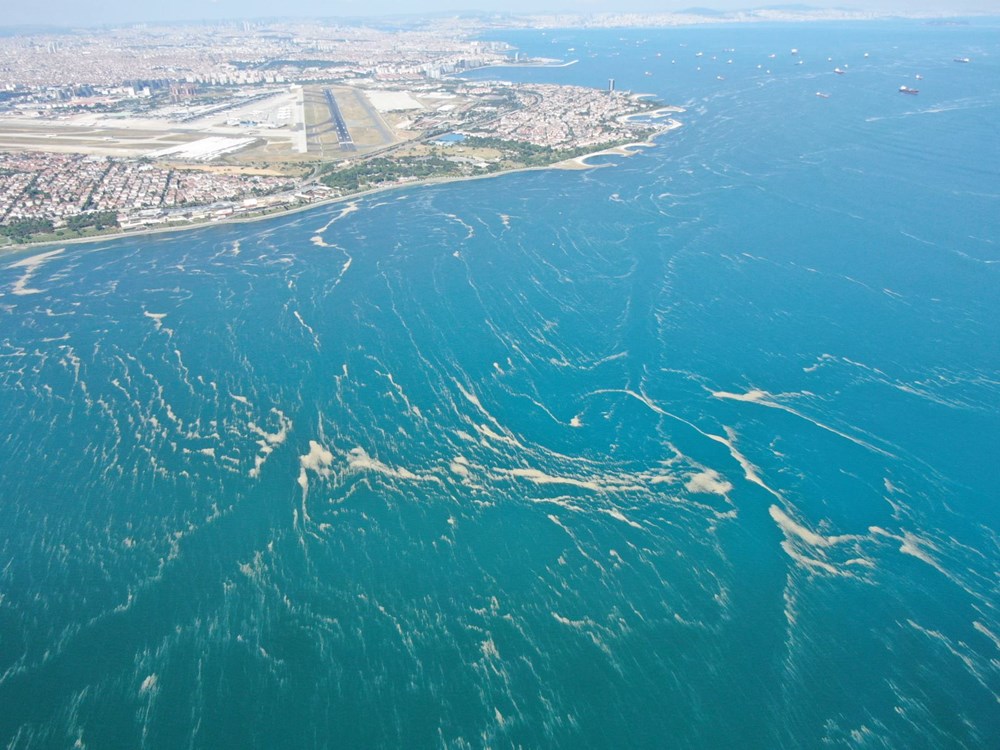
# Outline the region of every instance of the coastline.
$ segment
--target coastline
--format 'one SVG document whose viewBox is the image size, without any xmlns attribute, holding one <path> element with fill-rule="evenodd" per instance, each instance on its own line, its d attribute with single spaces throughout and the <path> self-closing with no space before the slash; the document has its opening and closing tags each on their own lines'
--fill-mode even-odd
<svg viewBox="0 0 1000 750">
<path fill-rule="evenodd" d="M 658 136 L 676 130 L 684 125 L 680 121 L 670 118 L 667 125 L 663 127 L 647 141 L 643 141 L 625 144 L 582 155 L 558 164 L 558 165 L 575 164 L 580 166 L 563 166 L 551 165 L 566 169 L 581 169 L 596 168 L 610 165 L 596 165 L 587 163 L 588 159 L 599 156 L 608 156 L 613 155 L 629 157 L 639 153 L 642 148 L 652 147 L 656 145 L 653 139 Z M 665 108 L 657 111 L 684 111 L 677 108 Z"/>
<path fill-rule="evenodd" d="M 489 179 L 519 173 L 553 169 L 569 171 L 601 168 L 612 165 L 602 164 L 588 164 L 586 160 L 593 157 L 609 155 L 632 156 L 642 148 L 655 146 L 654 139 L 682 126 L 679 121 L 670 119 L 666 126 L 661 126 L 648 140 L 615 146 L 541 166 L 518 167 L 489 174 L 451 177 L 436 177 L 375 187 L 370 189 L 265 214 L 227 218 L 216 221 L 206 221 L 184 225 L 154 227 L 64 240 L 22 243 L 0 247 L 0 260 L 9 254 L 41 248 L 123 240 L 129 238 L 190 231 L 228 225 L 246 224 L 290 216 L 321 207 L 334 205 L 398 189 Z M 665 111 L 677 112 L 685 110 L 675 107 L 667 107 L 640 116 L 650 117 Z"/>
<path fill-rule="evenodd" d="M 578 63 L 580 59 L 575 59 L 568 61 L 544 62 L 520 62 L 498 63 L 483 65 L 447 74 L 444 78 L 460 78 L 464 75 L 471 72 L 491 69 L 504 68 L 563 68 L 571 66 Z"/>
<path fill-rule="evenodd" d="M 579 58 L 567 61 L 559 62 L 520 62 L 498 63 L 471 68 L 454 75 L 461 75 L 471 71 L 495 68 L 564 68 L 579 63 Z"/>
<path fill-rule="evenodd" d="M 668 116 L 672 114 L 681 114 L 687 111 L 682 107 L 669 105 L 647 112 L 643 112 L 627 115 L 620 119 L 624 121 L 631 122 L 644 118 L 654 122 L 666 117 L 669 120 L 665 130 L 671 130 L 681 126 L 681 123 Z M 649 95 L 641 95 L 637 98 L 648 96 Z"/>
</svg>

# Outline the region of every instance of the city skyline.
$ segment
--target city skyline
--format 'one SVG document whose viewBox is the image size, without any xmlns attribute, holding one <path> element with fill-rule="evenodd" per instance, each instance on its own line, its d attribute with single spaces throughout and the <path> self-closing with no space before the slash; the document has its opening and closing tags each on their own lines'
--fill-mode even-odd
<svg viewBox="0 0 1000 750">
<path fill-rule="evenodd" d="M 277 7 L 269 0 L 181 0 L 168 5 L 110 0 L 96 7 L 63 0 L 21 5 L 6 10 L 2 27 L 33 26 L 61 27 L 187 21 L 270 18 L 353 18 L 431 14 L 464 13 L 560 14 L 625 13 L 663 14 L 696 10 L 736 11 L 762 8 L 867 10 L 877 12 L 961 14 L 966 13 L 1000 13 L 1000 0 L 963 0 L 957 5 L 940 0 L 847 0 L 833 4 L 754 3 L 743 0 L 715 0 L 705 3 L 680 0 L 666 4 L 650 0 L 633 0 L 625 5 L 612 4 L 604 0 L 583 0 L 579 2 L 556 0 L 541 4 L 527 0 L 506 0 L 500 8 L 495 0 L 428 0 L 402 8 L 385 0 L 362 2 L 358 0 L 342 0 L 332 5 L 314 0 L 290 0 Z"/>
</svg>

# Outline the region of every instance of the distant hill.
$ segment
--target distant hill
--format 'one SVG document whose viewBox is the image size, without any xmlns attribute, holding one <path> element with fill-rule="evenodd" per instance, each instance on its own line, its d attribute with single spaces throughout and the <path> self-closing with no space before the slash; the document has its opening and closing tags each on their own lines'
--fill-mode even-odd
<svg viewBox="0 0 1000 750">
<path fill-rule="evenodd" d="M 714 9 L 699 7 L 693 7 L 676 11 L 677 14 L 683 14 L 703 16 L 720 16 L 725 15 L 725 13 Z"/>
<path fill-rule="evenodd" d="M 762 10 L 792 12 L 807 12 L 819 10 L 825 8 L 803 4 L 770 4 L 761 6 L 754 6 L 742 9 L 742 11 L 758 11 Z M 704 7 L 691 7 L 680 10 L 674 12 L 678 14 L 685 14 L 712 17 L 719 17 L 726 16 L 739 11 L 722 11 L 715 9 Z"/>
<path fill-rule="evenodd" d="M 782 4 L 778 5 L 766 5 L 753 8 L 753 10 L 770 10 L 796 12 L 807 12 L 821 10 L 840 10 L 837 8 L 833 8 L 822 6 L 814 6 L 802 4 Z"/>
</svg>

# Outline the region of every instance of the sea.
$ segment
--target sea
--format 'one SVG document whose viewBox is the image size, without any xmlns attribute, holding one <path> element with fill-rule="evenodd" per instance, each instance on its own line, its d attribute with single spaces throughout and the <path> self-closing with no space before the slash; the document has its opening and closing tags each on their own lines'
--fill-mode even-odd
<svg viewBox="0 0 1000 750">
<path fill-rule="evenodd" d="M 630 156 L 600 156 L 589 170 L 535 170 L 472 181 L 400 188 L 269 220 L 17 251 L 0 255 L 0 748 L 1000 748 L 1000 20 L 945 23 L 913 21 L 493 32 L 526 55 L 578 61 L 566 67 L 497 67 L 468 76 L 627 89 L 685 109 L 681 127 Z"/>
</svg>

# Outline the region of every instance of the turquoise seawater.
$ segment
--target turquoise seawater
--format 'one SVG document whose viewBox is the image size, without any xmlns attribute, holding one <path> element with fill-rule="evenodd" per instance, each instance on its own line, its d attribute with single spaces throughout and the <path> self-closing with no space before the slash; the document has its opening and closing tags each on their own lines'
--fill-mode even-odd
<svg viewBox="0 0 1000 750">
<path fill-rule="evenodd" d="M 535 171 L 470 182 L 397 190 L 262 222 L 5 254 L 0 262 L 0 746 L 8 748 L 1000 748 L 1000 536 L 1000 33 L 992 21 L 956 26 L 900 24 L 737 26 L 659 31 L 521 32 L 502 35 L 529 54 L 580 59 L 571 67 L 476 72 L 524 80 L 617 86 L 687 107 L 682 127 L 636 155 L 585 172 Z"/>
</svg>

